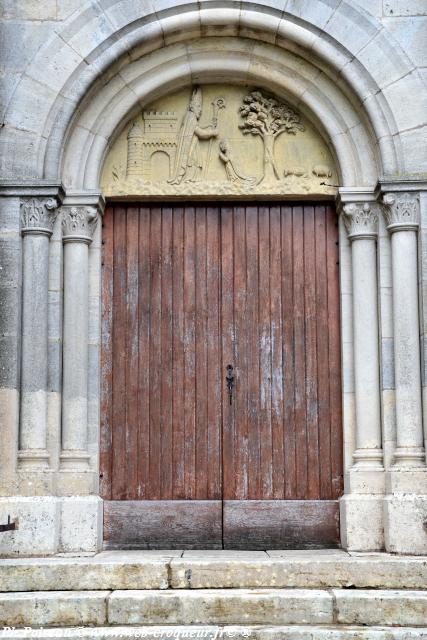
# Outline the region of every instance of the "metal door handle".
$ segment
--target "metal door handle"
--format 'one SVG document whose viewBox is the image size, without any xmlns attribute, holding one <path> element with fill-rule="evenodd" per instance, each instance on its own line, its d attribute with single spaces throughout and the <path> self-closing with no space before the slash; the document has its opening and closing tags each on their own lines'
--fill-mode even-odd
<svg viewBox="0 0 427 640">
<path fill-rule="evenodd" d="M 226 380 L 229 398 L 229 403 L 231 406 L 232 402 L 232 395 L 234 384 L 234 376 L 233 372 L 234 368 L 230 363 L 226 368 L 227 368 Z"/>
</svg>

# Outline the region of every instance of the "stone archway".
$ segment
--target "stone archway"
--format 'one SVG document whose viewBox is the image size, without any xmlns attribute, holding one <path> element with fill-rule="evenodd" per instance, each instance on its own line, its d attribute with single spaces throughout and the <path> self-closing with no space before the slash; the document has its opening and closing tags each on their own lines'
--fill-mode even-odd
<svg viewBox="0 0 427 640">
<path fill-rule="evenodd" d="M 42 364 L 36 380 L 23 380 L 21 392 L 31 406 L 33 389 L 48 399 L 47 417 L 41 402 L 30 440 L 20 439 L 21 452 L 4 465 L 10 495 L 22 494 L 24 512 L 33 513 L 35 503 L 41 504 L 61 532 L 62 549 L 95 547 L 99 544 L 98 527 L 101 501 L 97 499 L 99 398 L 99 268 L 101 233 L 98 217 L 104 207 L 99 180 L 107 152 L 123 125 L 149 102 L 177 88 L 197 82 L 234 82 L 259 86 L 285 99 L 302 113 L 322 135 L 338 166 L 339 204 L 345 212 L 340 221 L 344 434 L 347 479 L 343 510 L 343 544 L 349 548 L 374 549 L 383 547 L 385 527 L 388 549 L 407 549 L 398 528 L 403 513 L 415 515 L 417 532 L 422 526 L 424 468 L 419 369 L 419 344 L 413 340 L 414 327 L 399 316 L 400 299 L 417 319 L 416 267 L 414 261 L 418 223 L 417 181 L 396 181 L 396 174 L 415 170 L 418 155 L 409 151 L 410 131 L 420 118 L 415 109 L 404 124 L 399 112 L 399 89 L 381 91 L 385 81 L 380 63 L 371 68 L 369 53 L 359 50 L 371 40 L 378 55 L 393 60 L 393 68 L 411 76 L 412 88 L 419 86 L 398 47 L 391 47 L 375 20 L 344 2 L 336 12 L 320 0 L 303 16 L 277 9 L 273 1 L 262 14 L 251 2 L 241 8 L 183 5 L 177 14 L 172 3 L 159 12 L 137 15 L 122 2 L 112 3 L 103 27 L 93 29 L 102 17 L 90 7 L 69 21 L 67 33 L 47 43 L 18 87 L 11 101 L 2 138 L 9 143 L 7 175 L 21 177 L 4 193 L 22 213 L 25 239 L 24 289 L 35 292 L 34 279 L 57 281 L 61 266 L 61 229 L 51 197 L 63 202 L 62 221 L 64 248 L 64 320 L 53 318 L 54 337 L 61 350 L 63 334 L 63 382 L 57 367 L 55 390 L 47 395 L 47 374 L 56 356 Z M 387 444 L 386 468 L 390 470 L 395 448 L 394 423 L 386 402 L 394 406 L 394 389 L 380 387 L 386 357 L 396 375 L 398 411 L 397 438 L 403 473 L 388 473 L 387 499 L 385 494 L 382 444 Z M 32 130 L 21 135 L 22 108 L 33 82 L 46 73 L 46 63 L 52 72 Z M 394 317 L 385 274 L 390 274 L 389 241 L 379 203 L 381 193 L 388 193 L 385 221 L 393 235 L 393 262 L 410 265 L 404 275 L 395 265 L 393 273 Z M 404 358 L 404 344 L 409 345 L 409 356 L 405 366 L 393 368 L 389 336 L 379 324 L 377 290 L 380 294 L 381 314 L 394 327 L 396 360 Z M 40 322 L 47 324 L 47 292 L 44 288 L 36 302 L 23 294 L 24 333 L 32 334 L 31 310 L 37 302 L 44 310 Z M 44 237 L 55 233 L 50 244 L 51 264 L 45 247 L 36 273 L 30 268 L 39 229 Z M 27 369 L 34 356 L 34 347 L 47 350 L 47 333 L 43 331 L 23 349 L 22 363 Z M 72 543 L 65 533 L 67 518 L 79 520 L 81 513 L 87 525 L 80 526 L 81 538 Z M 18 438 L 15 418 L 7 425 L 7 436 L 12 443 Z M 47 473 L 39 467 L 41 451 L 44 463 L 48 432 L 50 439 Z M 409 486 L 416 497 L 410 503 L 399 496 Z M 29 494 L 28 478 L 31 473 L 33 491 L 42 498 L 34 502 Z M 25 214 L 32 208 L 39 212 L 37 220 Z M 94 32 L 95 43 L 86 37 L 86 28 Z M 38 177 L 27 186 L 22 176 Z M 383 175 L 391 180 L 376 185 Z M 62 428 L 62 445 L 56 444 Z M 66 406 L 79 408 L 74 415 Z M 417 473 L 404 471 L 414 465 Z M 402 414 L 410 406 L 409 419 Z M 377 355 L 382 350 L 381 370 Z M 58 548 L 55 539 L 48 548 Z M 78 384 L 74 372 L 81 372 Z M 375 267 L 379 259 L 380 277 Z"/>
</svg>

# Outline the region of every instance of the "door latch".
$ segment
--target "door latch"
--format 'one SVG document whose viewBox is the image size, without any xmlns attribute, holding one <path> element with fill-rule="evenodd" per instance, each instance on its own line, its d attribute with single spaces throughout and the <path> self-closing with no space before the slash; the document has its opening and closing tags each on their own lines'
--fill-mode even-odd
<svg viewBox="0 0 427 640">
<path fill-rule="evenodd" d="M 227 367 L 226 381 L 227 385 L 229 400 L 229 404 L 232 405 L 232 395 L 234 384 L 234 375 L 233 373 L 234 369 L 233 367 L 230 363 Z"/>
</svg>

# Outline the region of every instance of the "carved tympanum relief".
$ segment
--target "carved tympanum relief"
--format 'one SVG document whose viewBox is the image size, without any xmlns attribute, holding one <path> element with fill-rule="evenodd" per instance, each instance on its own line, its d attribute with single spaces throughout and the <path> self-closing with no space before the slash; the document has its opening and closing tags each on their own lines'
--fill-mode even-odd
<svg viewBox="0 0 427 640">
<path fill-rule="evenodd" d="M 332 156 L 326 144 L 309 122 L 287 103 L 263 91 L 241 86 L 219 85 L 205 85 L 183 90 L 152 103 L 138 116 L 129 122 L 113 144 L 104 164 L 102 187 L 106 196 L 253 195 L 287 194 L 291 195 L 334 194 L 337 176 Z"/>
</svg>

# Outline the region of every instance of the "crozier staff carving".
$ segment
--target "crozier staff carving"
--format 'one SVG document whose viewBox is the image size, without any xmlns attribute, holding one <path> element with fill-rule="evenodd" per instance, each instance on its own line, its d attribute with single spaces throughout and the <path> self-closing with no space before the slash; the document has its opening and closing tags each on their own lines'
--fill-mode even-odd
<svg viewBox="0 0 427 640">
<path fill-rule="evenodd" d="M 231 152 L 230 146 L 228 140 L 224 139 L 219 142 L 219 157 L 224 164 L 227 178 L 231 182 L 239 183 L 240 184 L 245 183 L 249 185 L 253 185 L 257 183 L 257 179 L 253 177 L 246 177 L 239 173 L 235 167 Z"/>
<path fill-rule="evenodd" d="M 254 91 L 243 98 L 243 104 L 240 108 L 240 114 L 245 123 L 238 125 L 243 133 L 262 136 L 264 148 L 264 172 L 262 180 L 280 180 L 279 170 L 274 153 L 274 144 L 277 137 L 284 132 L 295 135 L 299 131 L 303 131 L 304 127 L 300 122 L 300 116 L 286 104 L 275 99 L 264 95 L 259 91 Z"/>
<path fill-rule="evenodd" d="M 212 125 L 205 127 L 199 126 L 199 121 L 202 114 L 202 92 L 199 86 L 193 90 L 192 97 L 186 114 L 185 115 L 179 132 L 174 172 L 172 177 L 168 182 L 176 186 L 182 182 L 196 182 L 202 178 L 202 173 L 206 175 L 210 158 L 212 145 L 210 142 L 204 173 L 199 140 L 211 140 L 218 136 L 218 110 L 225 107 L 225 102 L 222 98 L 218 98 L 212 103 L 213 107 Z"/>
</svg>

